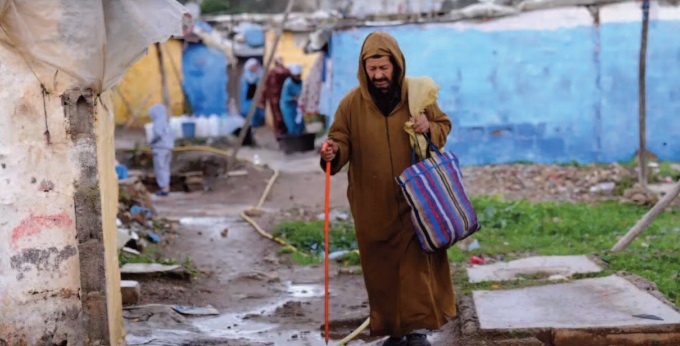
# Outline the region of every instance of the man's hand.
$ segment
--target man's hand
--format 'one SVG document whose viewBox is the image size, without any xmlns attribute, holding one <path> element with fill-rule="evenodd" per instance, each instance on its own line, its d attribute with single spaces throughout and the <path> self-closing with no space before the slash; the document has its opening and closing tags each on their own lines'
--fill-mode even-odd
<svg viewBox="0 0 680 346">
<path fill-rule="evenodd" d="M 335 158 L 339 148 L 338 147 L 337 143 L 330 139 L 327 140 L 328 145 L 325 151 L 321 151 L 321 157 L 327 162 L 333 161 L 334 157 Z"/>
<path fill-rule="evenodd" d="M 429 132 L 430 128 L 429 120 L 427 118 L 424 114 L 422 114 L 416 118 L 412 118 L 413 126 L 415 132 L 418 133 L 425 133 Z"/>
</svg>

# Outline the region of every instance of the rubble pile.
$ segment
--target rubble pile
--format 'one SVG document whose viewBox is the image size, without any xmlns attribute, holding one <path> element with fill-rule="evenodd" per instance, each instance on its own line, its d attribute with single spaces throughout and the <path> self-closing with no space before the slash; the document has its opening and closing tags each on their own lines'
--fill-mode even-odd
<svg viewBox="0 0 680 346">
<path fill-rule="evenodd" d="M 172 231 L 175 225 L 167 220 L 158 218 L 155 212 L 151 196 L 143 183 L 137 178 L 131 178 L 119 181 L 119 201 L 117 225 L 118 227 L 118 248 L 121 253 L 120 258 L 124 259 L 131 256 L 144 256 L 145 249 L 152 243 L 160 244 L 163 240 L 162 238 L 166 233 L 172 238 Z M 154 260 L 154 257 L 148 260 Z"/>
<path fill-rule="evenodd" d="M 537 202 L 544 201 L 593 202 L 605 200 L 616 200 L 644 204 L 652 204 L 659 198 L 656 194 L 637 185 L 637 172 L 635 168 L 616 163 L 609 165 L 603 165 L 593 164 L 585 166 L 572 165 L 566 166 L 535 164 L 513 164 L 463 167 L 465 187 L 471 195 L 498 195 L 507 200 L 524 199 Z M 669 177 L 663 177 L 657 169 L 652 174 L 652 181 L 666 181 Z"/>
</svg>

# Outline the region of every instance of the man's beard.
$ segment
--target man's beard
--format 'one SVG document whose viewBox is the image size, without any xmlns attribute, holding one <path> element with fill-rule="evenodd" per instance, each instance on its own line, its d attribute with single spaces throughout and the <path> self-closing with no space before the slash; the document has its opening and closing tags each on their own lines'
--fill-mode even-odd
<svg viewBox="0 0 680 346">
<path fill-rule="evenodd" d="M 381 78 L 379 79 L 372 79 L 371 81 L 373 85 L 374 88 L 381 92 L 385 94 L 389 92 L 391 88 L 391 84 L 387 78 Z M 379 87 L 376 84 L 379 82 L 385 82 L 385 86 Z"/>
</svg>

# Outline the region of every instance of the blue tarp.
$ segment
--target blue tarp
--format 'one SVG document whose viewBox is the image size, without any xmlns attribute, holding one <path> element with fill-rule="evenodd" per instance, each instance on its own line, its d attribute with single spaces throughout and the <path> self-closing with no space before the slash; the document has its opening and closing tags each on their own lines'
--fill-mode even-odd
<svg viewBox="0 0 680 346">
<path fill-rule="evenodd" d="M 182 65 L 183 77 L 183 85 L 189 102 L 195 115 L 207 116 L 213 114 L 221 115 L 227 113 L 227 102 L 228 98 L 227 87 L 228 78 L 227 73 L 227 63 L 226 58 L 223 53 L 199 43 L 190 43 L 183 53 Z"/>
</svg>

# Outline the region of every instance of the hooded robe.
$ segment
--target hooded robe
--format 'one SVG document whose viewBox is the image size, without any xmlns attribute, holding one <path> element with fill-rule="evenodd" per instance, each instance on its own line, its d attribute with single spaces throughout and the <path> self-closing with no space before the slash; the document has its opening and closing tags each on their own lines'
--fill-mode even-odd
<svg viewBox="0 0 680 346">
<path fill-rule="evenodd" d="M 422 249 L 412 225 L 409 206 L 395 180 L 412 162 L 412 150 L 404 125 L 410 118 L 405 77 L 405 59 L 395 39 L 386 33 L 374 32 L 367 37 L 361 50 L 358 73 L 359 86 L 350 91 L 341 101 L 336 112 L 328 137 L 338 144 L 339 149 L 332 163 L 332 174 L 336 174 L 349 162 L 349 185 L 347 194 L 354 219 L 364 278 L 369 300 L 372 335 L 402 336 L 421 329 L 435 330 L 441 328 L 456 312 L 454 294 L 447 253 L 443 251 L 429 255 Z M 376 98 L 364 67 L 365 59 L 375 55 L 389 55 L 396 64 L 392 102 Z M 436 146 L 443 147 L 451 128 L 450 120 L 435 103 L 424 109 L 430 124 L 430 136 Z M 389 114 L 383 115 L 385 108 Z"/>
</svg>

